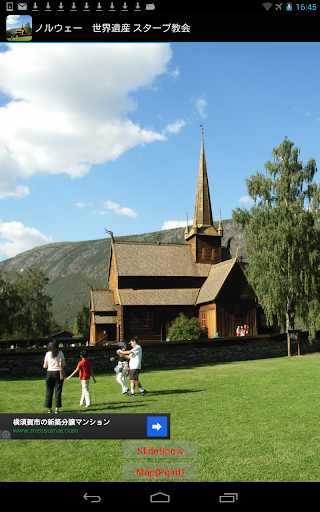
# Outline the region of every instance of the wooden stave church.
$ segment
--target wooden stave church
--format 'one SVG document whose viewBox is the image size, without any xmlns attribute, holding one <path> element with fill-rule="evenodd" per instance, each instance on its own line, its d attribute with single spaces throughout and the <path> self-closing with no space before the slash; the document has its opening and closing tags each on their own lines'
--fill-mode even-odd
<svg viewBox="0 0 320 512">
<path fill-rule="evenodd" d="M 22 22 L 21 28 L 16 28 L 14 34 L 14 36 L 25 36 L 27 35 L 23 26 L 23 24 Z"/>
<path fill-rule="evenodd" d="M 237 325 L 249 325 L 249 335 L 257 335 L 262 321 L 263 313 L 252 286 L 248 283 L 244 273 L 244 264 L 236 257 L 231 259 L 229 248 L 222 246 L 223 229 L 221 219 L 217 230 L 213 225 L 211 204 L 203 137 L 202 133 L 199 169 L 193 223 L 191 229 L 187 226 L 185 232 L 185 244 L 172 244 L 133 242 L 116 242 L 111 232 L 111 247 L 108 278 L 110 290 L 90 290 L 90 345 L 104 344 L 110 341 L 122 341 L 138 335 L 139 341 L 167 341 L 170 324 L 182 312 L 188 317 L 198 317 L 205 336 L 212 339 L 218 331 L 220 337 L 235 336 Z"/>
</svg>

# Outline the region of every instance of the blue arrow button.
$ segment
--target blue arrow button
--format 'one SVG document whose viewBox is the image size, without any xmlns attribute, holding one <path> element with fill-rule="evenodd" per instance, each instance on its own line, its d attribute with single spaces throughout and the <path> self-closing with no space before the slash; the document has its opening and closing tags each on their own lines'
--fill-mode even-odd
<svg viewBox="0 0 320 512">
<path fill-rule="evenodd" d="M 167 417 L 165 416 L 148 416 L 147 419 L 147 437 L 167 437 Z"/>
</svg>

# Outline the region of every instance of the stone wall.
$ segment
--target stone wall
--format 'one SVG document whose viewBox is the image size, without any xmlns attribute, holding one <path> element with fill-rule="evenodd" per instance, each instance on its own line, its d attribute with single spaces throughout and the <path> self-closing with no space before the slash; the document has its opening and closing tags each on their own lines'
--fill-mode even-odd
<svg viewBox="0 0 320 512">
<path fill-rule="evenodd" d="M 143 368 L 174 366 L 184 366 L 245 360 L 270 358 L 287 356 L 287 349 L 286 334 L 278 335 L 238 338 L 201 340 L 195 341 L 148 343 L 141 343 L 143 350 Z M 18 376 L 23 375 L 31 377 L 44 375 L 45 371 L 42 367 L 46 349 L 15 350 L 0 350 L 0 375 Z M 110 345 L 102 347 L 62 347 L 67 363 L 66 372 L 72 373 L 80 359 L 79 354 L 82 348 L 88 348 L 90 360 L 95 372 L 112 372 L 115 363 L 110 362 L 110 357 L 114 356 L 118 345 Z M 320 339 L 309 346 L 307 337 L 303 335 L 301 343 L 301 355 L 312 352 L 320 352 Z M 296 347 L 292 347 L 292 355 L 296 355 Z"/>
</svg>

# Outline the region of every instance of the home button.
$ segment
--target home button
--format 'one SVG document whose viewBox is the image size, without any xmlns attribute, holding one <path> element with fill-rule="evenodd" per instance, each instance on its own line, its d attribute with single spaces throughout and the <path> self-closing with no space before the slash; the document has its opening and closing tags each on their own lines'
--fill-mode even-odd
<svg viewBox="0 0 320 512">
<path fill-rule="evenodd" d="M 150 496 L 150 502 L 153 503 L 170 503 L 170 495 L 165 494 L 161 492 L 159 492 Z"/>
</svg>

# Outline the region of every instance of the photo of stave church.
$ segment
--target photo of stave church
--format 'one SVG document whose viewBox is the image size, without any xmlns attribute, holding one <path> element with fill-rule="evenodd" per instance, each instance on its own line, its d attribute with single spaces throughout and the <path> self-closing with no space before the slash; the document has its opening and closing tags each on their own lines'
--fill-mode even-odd
<svg viewBox="0 0 320 512">
<path fill-rule="evenodd" d="M 244 264 L 236 257 L 231 259 L 229 243 L 227 247 L 222 246 L 223 228 L 221 218 L 216 228 L 213 223 L 211 203 L 204 146 L 204 139 L 202 135 L 197 187 L 192 228 L 186 227 L 184 236 L 185 244 L 174 244 L 135 242 L 116 242 L 111 232 L 111 251 L 109 263 L 108 290 L 90 290 L 90 345 L 103 344 L 108 341 L 118 341 L 127 340 L 134 336 L 138 336 L 139 341 L 167 341 L 170 324 L 182 312 L 188 317 L 198 317 L 205 337 L 212 338 L 218 332 L 220 337 L 235 336 L 237 325 L 249 325 L 249 335 L 258 335 L 263 313 L 254 291 L 244 275 Z"/>
<path fill-rule="evenodd" d="M 16 28 L 14 33 L 14 37 L 18 36 L 20 37 L 25 36 L 27 35 L 22 22 L 21 28 Z"/>
</svg>

